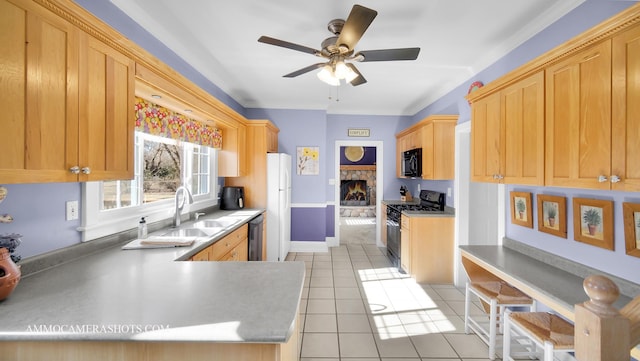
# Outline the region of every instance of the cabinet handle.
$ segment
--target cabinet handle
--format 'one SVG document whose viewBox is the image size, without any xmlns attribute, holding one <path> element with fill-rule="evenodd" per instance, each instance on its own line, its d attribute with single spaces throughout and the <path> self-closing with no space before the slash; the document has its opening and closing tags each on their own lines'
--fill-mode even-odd
<svg viewBox="0 0 640 361">
<path fill-rule="evenodd" d="M 504 176 L 500 174 L 498 176 L 499 181 L 500 180 L 504 179 Z"/>
<path fill-rule="evenodd" d="M 493 174 L 493 178 L 494 180 L 498 180 L 499 179 L 499 175 L 497 174 Z"/>
<path fill-rule="evenodd" d="M 91 173 L 91 169 L 88 167 L 84 167 L 81 169 L 82 173 L 87 175 Z"/>
<path fill-rule="evenodd" d="M 226 241 L 225 247 L 229 247 L 229 243 L 227 242 Z"/>
<path fill-rule="evenodd" d="M 79 174 L 80 172 L 80 168 L 78 166 L 74 166 L 69 169 L 69 171 L 73 174 Z"/>
<path fill-rule="evenodd" d="M 612 183 L 617 183 L 621 181 L 621 178 L 616 175 L 612 175 L 610 181 Z"/>
<path fill-rule="evenodd" d="M 603 175 L 599 175 L 597 179 L 599 183 L 602 183 L 607 181 L 607 177 Z"/>
</svg>

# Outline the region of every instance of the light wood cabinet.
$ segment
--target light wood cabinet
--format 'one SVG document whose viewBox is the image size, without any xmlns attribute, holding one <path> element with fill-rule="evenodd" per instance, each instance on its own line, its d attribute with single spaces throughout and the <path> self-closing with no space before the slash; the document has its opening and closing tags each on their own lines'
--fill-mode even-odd
<svg viewBox="0 0 640 361">
<path fill-rule="evenodd" d="M 403 215 L 401 216 L 400 243 L 400 267 L 408 274 L 412 275 L 412 244 L 411 231 L 409 217 Z"/>
<path fill-rule="evenodd" d="M 88 34 L 82 34 L 80 46 L 79 99 L 79 164 L 81 168 L 80 181 L 103 180 L 134 179 L 134 133 L 135 121 L 134 114 L 135 84 L 134 80 L 135 64 L 131 59 Z"/>
<path fill-rule="evenodd" d="M 380 232 L 381 236 L 381 240 L 384 246 L 386 247 L 387 243 L 387 205 L 383 203 L 381 206 L 381 226 L 380 224 L 381 230 Z"/>
<path fill-rule="evenodd" d="M 228 235 L 214 243 L 210 246 L 191 257 L 190 261 L 248 261 L 248 224 L 245 224 Z"/>
<path fill-rule="evenodd" d="M 246 143 L 247 163 L 247 172 L 244 176 L 225 179 L 225 185 L 230 186 L 240 186 L 244 187 L 245 197 L 245 206 L 249 208 L 267 208 L 267 191 L 266 187 L 267 179 L 267 153 L 278 150 L 277 142 L 279 129 L 274 124 L 267 120 L 252 120 L 247 123 Z"/>
<path fill-rule="evenodd" d="M 62 182 L 107 179 L 124 179 L 133 177 L 133 116 L 134 84 L 133 61 L 91 37 L 57 15 L 30 1 L 14 2 L 0 0 L 0 17 L 3 37 L 0 38 L 1 62 L 4 66 L 0 69 L 3 115 L 0 126 L 3 130 L 0 140 L 8 151 L 0 160 L 0 176 L 4 183 Z"/>
<path fill-rule="evenodd" d="M 413 217 L 401 215 L 401 264 L 403 269 L 419 283 L 442 283 L 449 284 L 453 282 L 454 246 L 454 217 Z"/>
<path fill-rule="evenodd" d="M 218 175 L 221 177 L 241 177 L 247 175 L 247 153 L 246 149 L 247 139 L 247 130 L 245 124 L 237 124 L 237 127 L 227 127 L 222 129 L 223 143 L 218 155 Z"/>
<path fill-rule="evenodd" d="M 3 146 L 3 154 L 0 158 L 0 177 L 3 183 L 56 182 L 76 181 L 78 176 L 69 172 L 69 167 L 78 164 L 78 29 L 32 2 L 24 2 L 19 6 L 10 1 L 2 0 L 0 4 L 0 47 L 0 93 L 0 105 L 3 115 L 0 119 L 0 142 Z"/>
<path fill-rule="evenodd" d="M 640 191 L 640 45 L 640 25 L 613 37 L 612 50 L 612 125 L 611 172 L 609 177 L 612 190 L 631 191 L 636 192 Z M 614 182 L 613 176 L 619 177 L 620 182 Z"/>
<path fill-rule="evenodd" d="M 546 73 L 546 132 L 545 185 L 550 186 L 560 186 L 601 189 L 609 189 L 610 185 L 607 180 L 611 167 L 611 40 L 606 40 L 577 53 L 547 68 Z"/>
<path fill-rule="evenodd" d="M 396 134 L 396 173 L 398 178 L 404 178 L 402 172 L 403 152 L 409 150 L 417 148 L 422 148 L 422 179 L 433 180 L 441 180 L 454 179 L 455 151 L 455 127 L 458 117 L 457 115 L 433 115 L 427 117 L 414 125 Z"/>
<path fill-rule="evenodd" d="M 455 178 L 455 127 L 457 122 L 458 116 L 435 115 L 427 118 L 427 121 L 421 130 L 422 146 L 422 179 L 431 180 L 447 180 Z"/>
<path fill-rule="evenodd" d="M 497 92 L 490 94 L 472 104 L 472 180 L 482 182 L 511 183 L 533 185 L 543 185 L 544 179 L 544 72 L 540 71 Z"/>
</svg>

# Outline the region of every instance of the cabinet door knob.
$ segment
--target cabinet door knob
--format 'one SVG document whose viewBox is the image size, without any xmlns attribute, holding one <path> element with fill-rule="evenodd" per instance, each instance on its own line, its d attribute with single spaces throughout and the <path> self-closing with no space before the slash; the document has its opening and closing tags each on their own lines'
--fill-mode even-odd
<svg viewBox="0 0 640 361">
<path fill-rule="evenodd" d="M 493 178 L 494 180 L 498 180 L 499 179 L 499 175 L 497 174 L 493 174 Z"/>
<path fill-rule="evenodd" d="M 89 174 L 91 173 L 91 169 L 88 167 L 83 167 L 81 170 L 83 174 Z"/>
<path fill-rule="evenodd" d="M 500 174 L 498 176 L 499 181 L 500 180 L 504 179 L 504 176 Z"/>
<path fill-rule="evenodd" d="M 80 172 L 80 168 L 78 166 L 74 166 L 69 169 L 69 171 L 73 174 L 79 174 Z"/>
<path fill-rule="evenodd" d="M 621 181 L 621 178 L 616 175 L 612 175 L 610 181 L 612 183 L 617 183 Z"/>
<path fill-rule="evenodd" d="M 599 183 L 602 183 L 607 181 L 607 177 L 603 175 L 599 175 L 597 179 Z"/>
</svg>

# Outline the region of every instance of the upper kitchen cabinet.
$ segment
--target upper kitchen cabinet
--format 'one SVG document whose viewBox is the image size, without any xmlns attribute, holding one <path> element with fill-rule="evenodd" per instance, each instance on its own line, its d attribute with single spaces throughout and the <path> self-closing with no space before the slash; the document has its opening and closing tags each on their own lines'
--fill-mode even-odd
<svg viewBox="0 0 640 361">
<path fill-rule="evenodd" d="M 542 185 L 544 181 L 544 72 L 540 71 L 500 90 L 486 95 L 472 104 L 472 180 L 482 182 L 510 183 L 534 185 Z"/>
<path fill-rule="evenodd" d="M 88 34 L 82 34 L 80 43 L 79 102 L 79 159 L 78 163 L 81 168 L 80 180 L 85 181 L 114 179 L 132 179 L 134 175 L 134 134 L 135 120 L 134 115 L 135 85 L 135 63 L 131 59 Z"/>
<path fill-rule="evenodd" d="M 636 26 L 613 38 L 612 49 L 612 125 L 611 172 L 610 179 L 612 189 L 626 191 L 640 192 L 640 58 L 640 26 Z M 614 176 L 618 177 L 620 181 L 614 182 Z"/>
<path fill-rule="evenodd" d="M 401 166 L 402 162 L 403 152 L 411 149 L 422 148 L 422 179 L 433 180 L 454 179 L 455 126 L 459 117 L 456 115 L 431 115 L 397 134 L 396 135 L 396 147 L 397 151 L 396 172 L 398 178 L 403 178 Z"/>
<path fill-rule="evenodd" d="M 0 179 L 1 183 L 56 182 L 74 181 L 79 178 L 69 170 L 78 163 L 78 41 L 79 31 L 75 27 L 32 2 L 23 0 L 17 5 L 12 1 L 0 0 L 0 62 L 2 66 L 0 70 L 0 105 L 4 113 L 0 121 L 0 142 L 3 146 L 3 154 L 0 158 Z"/>
<path fill-rule="evenodd" d="M 0 40 L 2 69 L 0 71 L 2 96 L 0 100 L 5 114 L 1 121 L 2 129 L 0 140 L 7 151 L 0 161 L 0 179 L 4 183 L 63 182 L 102 179 L 121 179 L 133 177 L 133 62 L 87 35 L 65 20 L 31 1 L 14 1 L 0 0 L 0 17 L 3 36 Z"/>
<path fill-rule="evenodd" d="M 431 180 L 446 180 L 455 178 L 455 128 L 458 117 L 457 115 L 437 115 L 427 117 L 424 122 L 421 133 L 423 151 L 422 152 L 422 179 Z"/>
<path fill-rule="evenodd" d="M 245 197 L 245 206 L 251 208 L 266 208 L 267 204 L 267 193 L 266 189 L 267 171 L 267 153 L 274 153 L 278 151 L 278 136 L 279 130 L 273 123 L 268 120 L 251 120 L 247 122 L 246 143 L 246 156 L 247 172 L 245 176 L 229 178 L 225 178 L 225 185 L 230 186 L 240 186 L 244 187 Z"/>
<path fill-rule="evenodd" d="M 546 185 L 601 189 L 610 189 L 610 184 L 607 179 L 610 175 L 611 167 L 611 40 L 606 40 L 577 53 L 549 67 L 546 71 L 546 123 Z"/>
<path fill-rule="evenodd" d="M 247 130 L 245 124 L 239 124 L 235 127 L 222 127 L 223 139 L 222 148 L 219 152 L 218 159 L 218 176 L 223 177 L 240 177 L 247 174 L 247 159 L 245 145 L 247 144 L 246 140 Z"/>
</svg>

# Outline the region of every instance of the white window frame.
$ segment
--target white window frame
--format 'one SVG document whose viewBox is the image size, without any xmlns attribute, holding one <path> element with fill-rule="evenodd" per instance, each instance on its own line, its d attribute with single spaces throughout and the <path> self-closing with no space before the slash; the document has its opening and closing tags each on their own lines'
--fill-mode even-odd
<svg viewBox="0 0 640 361">
<path fill-rule="evenodd" d="M 141 217 L 145 217 L 148 223 L 169 219 L 174 216 L 175 198 L 167 199 L 135 206 L 104 210 L 101 209 L 102 202 L 101 181 L 83 182 L 82 187 L 82 226 L 77 229 L 82 233 L 82 241 L 86 242 L 92 240 L 136 228 Z M 218 189 L 217 180 L 217 150 L 209 148 L 210 175 L 209 180 L 209 194 L 193 195 L 193 204 L 185 204 L 181 214 L 200 210 L 217 205 L 218 201 L 217 193 Z M 136 140 L 137 153 L 140 158 L 144 154 L 143 146 L 144 142 Z M 191 169 L 192 156 L 183 157 L 186 163 L 184 169 Z M 185 176 L 186 172 L 182 174 L 182 183 L 190 188 L 190 179 Z M 155 137 L 144 133 L 136 132 L 136 137 L 151 139 Z M 136 174 L 142 174 L 142 162 L 138 160 Z"/>
</svg>

